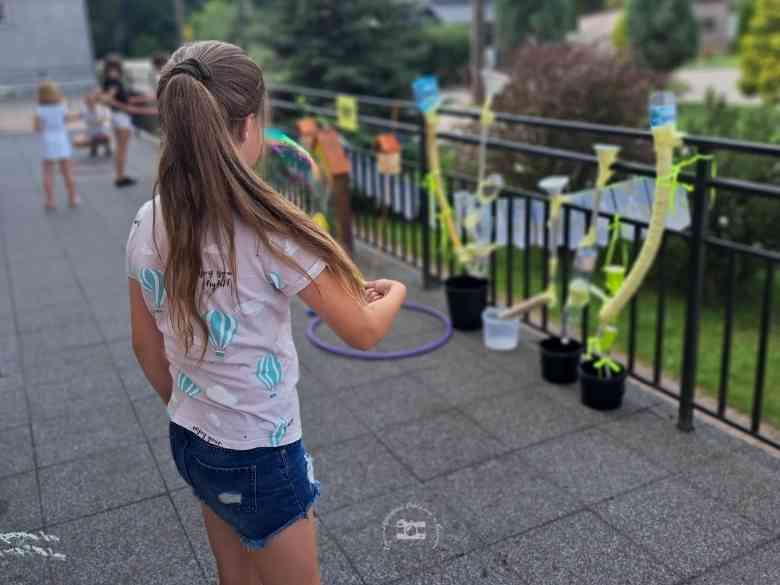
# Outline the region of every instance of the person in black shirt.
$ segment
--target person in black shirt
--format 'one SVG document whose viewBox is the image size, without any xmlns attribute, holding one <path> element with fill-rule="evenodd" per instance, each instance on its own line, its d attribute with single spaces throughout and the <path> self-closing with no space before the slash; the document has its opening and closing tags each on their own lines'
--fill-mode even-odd
<svg viewBox="0 0 780 585">
<path fill-rule="evenodd" d="M 104 67 L 103 94 L 103 101 L 110 106 L 112 113 L 111 118 L 116 140 L 116 174 L 115 185 L 120 188 L 134 185 L 137 181 L 125 174 L 128 148 L 132 127 L 131 115 L 156 115 L 156 108 L 142 107 L 137 104 L 150 100 L 147 96 L 131 96 L 123 79 L 123 65 L 120 57 L 115 55 L 106 58 Z"/>
</svg>

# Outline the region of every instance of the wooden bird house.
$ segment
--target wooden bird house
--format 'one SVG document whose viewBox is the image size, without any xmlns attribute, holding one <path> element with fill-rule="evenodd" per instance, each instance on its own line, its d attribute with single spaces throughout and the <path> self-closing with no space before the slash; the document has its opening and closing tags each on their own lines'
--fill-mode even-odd
<svg viewBox="0 0 780 585">
<path fill-rule="evenodd" d="M 401 171 L 401 145 L 396 136 L 391 133 L 385 133 L 378 136 L 375 140 L 375 149 L 377 156 L 378 169 L 381 174 L 388 175 L 398 175 Z"/>
<path fill-rule="evenodd" d="M 296 123 L 296 125 L 299 141 L 304 148 L 309 151 L 313 150 L 314 145 L 319 127 L 317 120 L 312 117 L 307 117 L 299 119 Z"/>
<path fill-rule="evenodd" d="M 336 220 L 336 238 L 350 254 L 353 250 L 352 215 L 349 185 L 350 179 L 351 165 L 342 145 L 339 133 L 333 128 L 318 130 L 314 148 L 315 156 L 324 170 L 327 177 L 327 181 L 333 197 Z"/>
</svg>

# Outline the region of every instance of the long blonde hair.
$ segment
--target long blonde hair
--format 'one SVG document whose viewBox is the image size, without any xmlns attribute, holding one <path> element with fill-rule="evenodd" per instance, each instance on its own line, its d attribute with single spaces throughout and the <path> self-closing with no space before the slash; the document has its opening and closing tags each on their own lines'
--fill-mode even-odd
<svg viewBox="0 0 780 585">
<path fill-rule="evenodd" d="M 305 271 L 274 245 L 273 238 L 291 239 L 302 248 L 323 260 L 346 294 L 363 302 L 363 281 L 359 271 L 340 246 L 302 211 L 275 191 L 241 160 L 238 149 L 242 129 L 249 115 L 262 116 L 267 95 L 261 69 L 239 47 L 223 42 L 205 41 L 186 45 L 176 51 L 161 72 L 157 95 L 162 135 L 162 147 L 156 187 L 168 242 L 168 252 L 165 269 L 165 285 L 173 328 L 189 352 L 194 343 L 196 323 L 205 341 L 209 330 L 199 311 L 204 292 L 200 277 L 203 265 L 202 250 L 207 238 L 212 238 L 222 252 L 224 267 L 237 275 L 234 219 L 238 218 L 277 259 L 305 276 Z"/>
<path fill-rule="evenodd" d="M 64 101 L 64 97 L 58 84 L 52 80 L 44 80 L 39 83 L 37 94 L 39 105 L 51 105 L 58 104 Z"/>
</svg>

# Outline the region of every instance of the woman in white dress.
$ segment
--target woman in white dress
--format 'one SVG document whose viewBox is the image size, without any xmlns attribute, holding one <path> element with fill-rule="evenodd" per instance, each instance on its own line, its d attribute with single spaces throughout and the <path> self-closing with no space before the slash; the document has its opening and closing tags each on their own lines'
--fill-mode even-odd
<svg viewBox="0 0 780 585">
<path fill-rule="evenodd" d="M 56 209 L 54 193 L 54 179 L 55 167 L 58 165 L 65 182 L 68 194 L 70 207 L 76 207 L 80 201 L 73 176 L 71 161 L 72 149 L 66 123 L 79 118 L 78 114 L 68 114 L 64 98 L 58 85 L 54 81 L 47 80 L 41 82 L 38 88 L 38 105 L 36 112 L 34 124 L 35 130 L 41 136 L 43 184 L 46 197 L 45 209 Z"/>
</svg>

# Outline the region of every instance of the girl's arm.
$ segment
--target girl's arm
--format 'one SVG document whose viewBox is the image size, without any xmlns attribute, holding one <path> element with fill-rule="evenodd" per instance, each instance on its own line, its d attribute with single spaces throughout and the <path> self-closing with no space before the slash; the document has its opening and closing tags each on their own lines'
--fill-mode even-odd
<svg viewBox="0 0 780 585">
<path fill-rule="evenodd" d="M 368 304 L 361 304 L 349 297 L 328 270 L 324 270 L 315 280 L 299 293 L 300 298 L 322 318 L 344 342 L 358 349 L 367 350 L 372 348 L 387 335 L 398 312 L 406 297 L 406 286 L 399 282 L 386 280 L 366 284 L 374 292 L 368 297 L 375 300 Z"/>
<path fill-rule="evenodd" d="M 131 319 L 132 345 L 136 357 L 150 383 L 165 403 L 169 402 L 172 390 L 172 381 L 169 371 L 169 364 L 165 355 L 163 337 L 158 329 L 155 321 L 145 304 L 139 283 L 131 277 L 129 281 L 129 291 Z"/>
<path fill-rule="evenodd" d="M 83 116 L 79 113 L 78 112 L 74 112 L 66 114 L 65 118 L 66 122 L 70 123 L 71 122 L 75 122 L 79 121 L 82 117 Z"/>
<path fill-rule="evenodd" d="M 152 103 L 156 102 L 156 96 L 149 94 L 138 95 L 130 96 L 129 99 L 130 104 L 145 104 Z"/>
<path fill-rule="evenodd" d="M 33 127 L 35 132 L 41 132 L 42 130 L 42 123 L 40 117 L 36 115 L 35 117 L 34 115 Z"/>
</svg>

